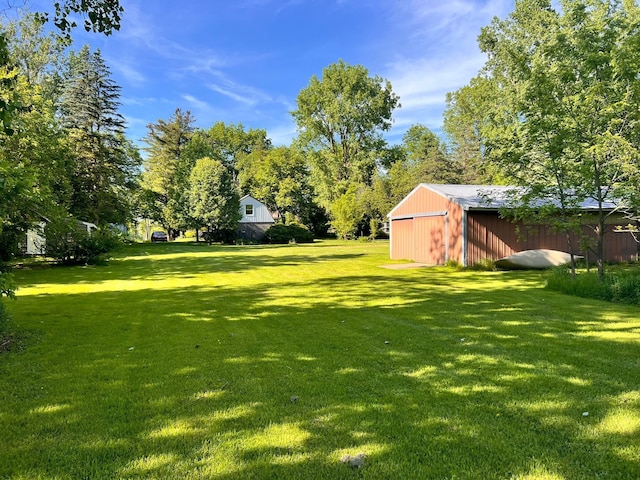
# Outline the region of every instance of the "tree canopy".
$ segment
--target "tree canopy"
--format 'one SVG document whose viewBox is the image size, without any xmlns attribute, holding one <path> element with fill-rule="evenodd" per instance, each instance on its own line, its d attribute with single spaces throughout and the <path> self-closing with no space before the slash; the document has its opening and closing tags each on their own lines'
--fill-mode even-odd
<svg viewBox="0 0 640 480">
<path fill-rule="evenodd" d="M 297 98 L 297 108 L 292 115 L 298 126 L 299 142 L 308 153 L 317 187 L 325 205 L 346 192 L 350 184 L 357 183 L 369 184 L 374 171 L 377 154 L 386 145 L 380 133 L 391 128 L 393 110 L 400 106 L 398 97 L 392 90 L 390 82 L 378 76 L 369 76 L 368 70 L 361 65 L 351 66 L 341 60 L 323 69 L 322 78 L 312 77 L 307 87 L 300 92 Z"/>
</svg>

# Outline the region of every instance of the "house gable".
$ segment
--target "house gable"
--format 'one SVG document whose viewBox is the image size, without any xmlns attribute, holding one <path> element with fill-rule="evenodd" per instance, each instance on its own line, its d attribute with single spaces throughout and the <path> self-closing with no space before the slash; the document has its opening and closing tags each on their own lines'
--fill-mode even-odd
<svg viewBox="0 0 640 480">
<path fill-rule="evenodd" d="M 271 213 L 264 204 L 250 195 L 246 195 L 240 199 L 240 211 L 242 216 L 239 223 L 248 223 L 271 224 L 275 222 Z"/>
</svg>

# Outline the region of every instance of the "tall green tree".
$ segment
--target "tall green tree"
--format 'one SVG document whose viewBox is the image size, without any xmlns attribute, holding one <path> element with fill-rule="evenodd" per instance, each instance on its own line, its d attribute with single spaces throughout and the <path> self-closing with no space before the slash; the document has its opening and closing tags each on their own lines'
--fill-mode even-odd
<svg viewBox="0 0 640 480">
<path fill-rule="evenodd" d="M 481 48 L 489 57 L 482 74 L 498 89 L 491 105 L 486 109 L 482 129 L 486 155 L 519 182 L 525 190 L 536 194 L 536 202 L 568 208 L 585 199 L 592 199 L 598 206 L 595 250 L 600 277 L 604 274 L 603 253 L 607 216 L 606 202 L 617 201 L 621 208 L 626 207 L 627 184 L 638 170 L 638 148 L 640 140 L 640 7 L 633 1 L 597 0 L 561 0 L 559 10 L 548 0 L 519 0 L 513 13 L 503 20 L 495 19 L 490 26 L 484 28 L 479 38 Z M 520 195 L 524 199 L 533 197 Z"/>
<path fill-rule="evenodd" d="M 197 226 L 206 226 L 209 234 L 209 239 L 216 239 L 227 240 L 231 239 L 241 217 L 240 208 L 240 196 L 233 183 L 232 175 L 221 161 L 205 157 L 197 161 L 191 173 L 190 178 L 188 195 L 193 218 L 200 224 Z"/>
<path fill-rule="evenodd" d="M 53 17 L 54 24 L 67 42 L 71 40 L 71 31 L 78 25 L 72 17 L 78 15 L 84 19 L 84 28 L 88 31 L 99 32 L 109 36 L 114 30 L 119 30 L 120 26 L 121 16 L 124 10 L 120 4 L 119 0 L 65 0 L 54 2 L 55 13 Z M 7 88 L 11 83 L 11 79 L 15 77 L 15 73 L 11 73 L 14 65 L 9 63 L 9 54 L 7 46 L 13 32 L 6 32 L 3 28 L 0 32 L 0 80 Z M 25 106 L 13 99 L 13 95 L 5 96 L 0 101 L 0 119 L 6 133 L 12 133 L 11 125 L 15 111 Z M 36 23 L 43 24 L 49 20 L 51 12 L 41 11 L 33 14 L 32 18 Z M 42 53 L 42 49 L 33 51 L 33 58 L 37 58 L 37 53 Z M 12 61 L 16 63 L 20 59 L 15 57 Z M 25 69 L 25 75 L 30 76 L 29 72 Z"/>
<path fill-rule="evenodd" d="M 39 94 L 52 101 L 57 103 L 63 80 L 62 72 L 65 68 L 65 51 L 70 43 L 56 31 L 46 31 L 45 26 L 38 18 L 36 14 L 26 12 L 16 21 L 7 24 L 5 34 L 8 41 L 8 47 L 12 61 L 29 84 L 40 88 Z"/>
<path fill-rule="evenodd" d="M 180 109 L 176 109 L 173 115 L 167 120 L 160 119 L 156 122 L 148 125 L 148 133 L 145 138 L 147 157 L 145 161 L 141 184 L 144 189 L 154 193 L 140 196 L 147 201 L 153 201 L 156 205 L 148 205 L 146 210 L 157 214 L 154 220 L 159 221 L 172 235 L 177 231 L 191 227 L 192 219 L 189 214 L 189 205 L 186 193 L 189 187 L 189 177 L 196 160 L 188 155 L 183 153 L 189 144 L 194 134 L 195 129 L 194 125 L 195 120 L 189 111 L 184 112 Z"/>
<path fill-rule="evenodd" d="M 358 199 L 355 185 L 351 185 L 349 189 L 344 193 L 336 198 L 331 205 L 331 224 L 338 238 L 345 239 L 349 239 L 356 231 L 358 224 L 361 220 L 364 214 L 364 210 L 358 205 Z"/>
<path fill-rule="evenodd" d="M 451 157 L 458 163 L 461 174 L 460 183 L 469 184 L 499 184 L 504 183 L 505 179 L 496 165 L 488 161 L 485 154 L 485 139 L 483 135 L 483 128 L 487 119 L 486 112 L 497 100 L 496 96 L 497 92 L 496 83 L 491 78 L 481 75 L 472 79 L 469 84 L 456 91 L 447 94 L 444 116 L 443 129 L 446 134 Z"/>
<path fill-rule="evenodd" d="M 413 184 L 406 194 L 418 184 L 423 182 L 432 183 L 454 184 L 460 182 L 462 176 L 461 165 L 447 153 L 444 143 L 427 126 L 416 124 L 410 127 L 403 137 L 403 146 L 406 152 L 406 159 L 401 164 L 397 162 L 393 165 L 403 165 L 411 174 Z"/>
<path fill-rule="evenodd" d="M 445 145 L 436 134 L 427 127 L 420 124 L 415 124 L 410 127 L 403 137 L 403 143 L 395 147 L 388 163 L 376 173 L 370 187 L 360 190 L 361 197 L 360 202 L 364 207 L 367 216 L 379 222 L 386 222 L 386 216 L 392 208 L 420 183 L 460 183 L 462 176 L 460 165 L 447 151 Z"/>
<path fill-rule="evenodd" d="M 245 130 L 242 124 L 226 124 L 222 122 L 217 122 L 208 130 L 200 129 L 195 132 L 184 153 L 183 158 L 193 166 L 197 159 L 208 157 L 218 160 L 223 163 L 232 176 L 234 183 L 238 183 L 238 164 L 239 160 L 255 151 L 263 152 L 271 148 L 271 142 L 265 129 L 253 129 Z"/>
<path fill-rule="evenodd" d="M 55 53 L 51 50 L 52 37 L 45 34 L 31 16 L 18 22 L 9 24 L 7 28 L 9 42 L 7 49 L 14 76 L 10 83 L 0 83 L 0 98 L 12 98 L 15 103 L 23 106 L 13 113 L 11 131 L 0 131 L 0 257 L 6 259 L 17 250 L 19 239 L 26 230 L 45 216 L 51 216 L 54 210 L 68 208 L 71 193 L 70 180 L 71 163 L 65 133 L 60 126 L 56 112 L 55 97 L 47 91 L 47 80 L 51 75 L 49 63 L 55 63 Z M 33 51 L 34 59 L 27 63 L 27 44 Z"/>
<path fill-rule="evenodd" d="M 393 92 L 390 82 L 378 76 L 371 77 L 364 66 L 351 66 L 341 60 L 323 69 L 321 80 L 314 75 L 306 87 L 297 96 L 297 110 L 291 112 L 299 131 L 298 142 L 305 151 L 312 168 L 312 176 L 322 204 L 328 207 L 354 184 L 370 185 L 376 166 L 376 160 L 386 145 L 381 133 L 391 128 L 393 110 L 400 106 L 398 96 Z"/>
<path fill-rule="evenodd" d="M 110 70 L 103 60 L 99 50 L 92 53 L 86 45 L 77 54 L 71 53 L 69 60 L 69 70 L 65 81 L 60 109 L 63 127 L 68 131 L 69 144 L 74 156 L 75 163 L 72 174 L 73 191 L 70 209 L 74 216 L 100 224 L 109 223 L 123 223 L 128 220 L 130 212 L 128 199 L 135 182 L 136 171 L 141 161 L 137 151 L 125 136 L 125 120 L 119 112 L 120 87 L 112 80 Z"/>
</svg>

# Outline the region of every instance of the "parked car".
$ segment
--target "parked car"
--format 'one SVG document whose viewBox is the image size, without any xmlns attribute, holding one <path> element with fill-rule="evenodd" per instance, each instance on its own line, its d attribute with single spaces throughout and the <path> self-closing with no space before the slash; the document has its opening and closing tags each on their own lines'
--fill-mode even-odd
<svg viewBox="0 0 640 480">
<path fill-rule="evenodd" d="M 151 242 L 155 243 L 156 242 L 167 242 L 168 240 L 167 234 L 165 232 L 157 231 L 152 233 L 151 238 Z"/>
</svg>

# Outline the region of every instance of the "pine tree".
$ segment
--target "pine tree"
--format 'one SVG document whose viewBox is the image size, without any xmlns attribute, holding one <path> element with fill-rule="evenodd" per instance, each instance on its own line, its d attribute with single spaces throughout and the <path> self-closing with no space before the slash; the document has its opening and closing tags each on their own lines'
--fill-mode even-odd
<svg viewBox="0 0 640 480">
<path fill-rule="evenodd" d="M 140 163 L 140 157 L 125 136 L 125 119 L 118 111 L 121 88 L 111 79 L 110 71 L 98 50 L 92 53 L 86 45 L 79 53 L 70 55 L 68 74 L 64 85 L 60 111 L 64 128 L 68 131 L 70 146 L 75 158 L 73 177 L 73 197 L 71 203 L 71 213 L 80 218 L 98 223 L 118 223 L 126 221 L 129 211 L 128 198 L 136 168 Z"/>
<path fill-rule="evenodd" d="M 193 124 L 195 120 L 189 111 L 184 112 L 180 109 L 176 109 L 175 113 L 167 121 L 160 119 L 154 124 L 148 124 L 148 134 L 144 140 L 147 145 L 145 149 L 148 155 L 145 165 L 145 171 L 142 177 L 142 188 L 155 194 L 146 198 L 156 198 L 158 205 L 148 210 L 158 212 L 158 217 L 153 219 L 164 225 L 169 231 L 187 228 L 191 222 L 188 211 L 188 203 L 185 193 L 188 187 L 189 176 L 195 160 L 185 159 L 182 154 L 185 147 L 191 139 L 194 131 Z"/>
</svg>

